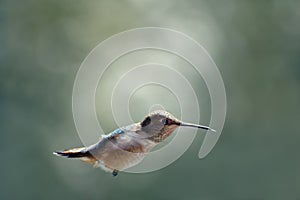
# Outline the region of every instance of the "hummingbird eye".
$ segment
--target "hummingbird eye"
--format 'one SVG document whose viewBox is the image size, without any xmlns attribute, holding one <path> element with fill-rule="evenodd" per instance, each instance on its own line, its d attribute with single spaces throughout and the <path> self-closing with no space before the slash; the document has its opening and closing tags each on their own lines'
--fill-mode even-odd
<svg viewBox="0 0 300 200">
<path fill-rule="evenodd" d="M 168 125 L 169 124 L 169 120 L 166 118 L 162 120 L 162 122 L 164 125 Z"/>
<path fill-rule="evenodd" d="M 142 127 L 144 127 L 150 124 L 151 122 L 151 118 L 149 116 L 145 118 L 145 119 L 141 124 Z"/>
</svg>

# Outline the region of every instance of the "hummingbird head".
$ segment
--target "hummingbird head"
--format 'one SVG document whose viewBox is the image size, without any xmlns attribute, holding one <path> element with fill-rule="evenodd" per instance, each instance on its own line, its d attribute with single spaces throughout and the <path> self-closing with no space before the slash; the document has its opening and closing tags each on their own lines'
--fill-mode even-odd
<svg viewBox="0 0 300 200">
<path fill-rule="evenodd" d="M 183 122 L 174 117 L 173 115 L 166 111 L 162 110 L 158 110 L 158 111 L 151 112 L 141 123 L 140 121 L 141 129 L 142 131 L 146 133 L 149 137 L 154 139 L 155 141 L 159 141 L 159 142 L 163 140 L 173 133 L 175 129 L 179 127 L 179 126 L 183 126 L 197 128 L 214 131 L 215 132 L 216 131 L 206 126 Z"/>
</svg>

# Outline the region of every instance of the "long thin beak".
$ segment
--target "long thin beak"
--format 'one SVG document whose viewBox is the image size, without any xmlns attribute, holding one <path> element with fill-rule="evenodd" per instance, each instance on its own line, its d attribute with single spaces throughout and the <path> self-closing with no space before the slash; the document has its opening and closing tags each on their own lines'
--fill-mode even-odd
<svg viewBox="0 0 300 200">
<path fill-rule="evenodd" d="M 194 124 L 190 123 L 182 122 L 180 122 L 180 126 L 192 127 L 197 128 L 204 129 L 205 130 L 209 130 L 215 132 L 217 132 L 215 130 L 207 126 Z"/>
</svg>

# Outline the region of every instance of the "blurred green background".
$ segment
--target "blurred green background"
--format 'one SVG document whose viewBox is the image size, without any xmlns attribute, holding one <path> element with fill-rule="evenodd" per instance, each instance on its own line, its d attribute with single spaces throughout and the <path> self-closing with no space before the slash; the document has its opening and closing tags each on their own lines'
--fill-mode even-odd
<svg viewBox="0 0 300 200">
<path fill-rule="evenodd" d="M 176 1 L 124 0 L 116 1 L 26 0 L 22 1 L 2 0 L 0 6 L 0 131 L 1 176 L 0 199 L 144 199 L 204 199 L 208 200 L 229 199 L 300 199 L 300 160 L 299 156 L 300 130 L 299 126 L 300 112 L 300 11 L 300 1 L 250 1 L 239 0 L 217 1 Z M 227 93 L 228 109 L 226 121 L 222 136 L 211 154 L 203 160 L 199 160 L 197 156 L 203 136 L 200 134 L 186 153 L 173 164 L 161 170 L 145 174 L 133 174 L 121 173 L 116 179 L 107 173 L 78 161 L 71 161 L 53 156 L 51 151 L 72 147 L 80 146 L 81 142 L 76 132 L 71 110 L 72 90 L 77 70 L 85 57 L 97 44 L 112 35 L 128 29 L 145 26 L 157 26 L 175 29 L 191 36 L 206 48 L 218 66 L 223 77 Z M 105 122 L 105 131 L 111 131 L 117 127 L 109 117 L 100 118 Z M 137 115 L 146 113 L 141 111 Z"/>
</svg>

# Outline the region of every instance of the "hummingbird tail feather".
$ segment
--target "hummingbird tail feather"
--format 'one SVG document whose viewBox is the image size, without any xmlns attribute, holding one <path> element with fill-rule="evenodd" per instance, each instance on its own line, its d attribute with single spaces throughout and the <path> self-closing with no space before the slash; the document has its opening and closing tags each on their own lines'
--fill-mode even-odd
<svg viewBox="0 0 300 200">
<path fill-rule="evenodd" d="M 85 157 L 89 155 L 90 155 L 90 153 L 86 151 L 85 152 L 85 147 L 79 147 L 81 148 L 66 149 L 68 150 L 61 151 L 57 151 L 53 152 L 54 155 L 70 158 L 78 158 Z"/>
<path fill-rule="evenodd" d="M 78 158 L 82 161 L 87 162 L 87 163 L 95 165 L 97 163 L 97 159 L 94 158 L 92 154 L 88 151 L 87 152 L 85 147 L 81 147 L 79 148 L 75 148 L 69 149 L 62 151 L 57 151 L 53 152 L 53 154 L 58 156 L 70 158 Z"/>
<path fill-rule="evenodd" d="M 63 151 L 57 151 L 53 152 L 54 155 L 70 158 L 77 158 L 88 157 L 92 157 L 91 153 L 88 150 L 87 152 L 85 147 L 78 147 L 80 148 L 67 149 Z"/>
</svg>

